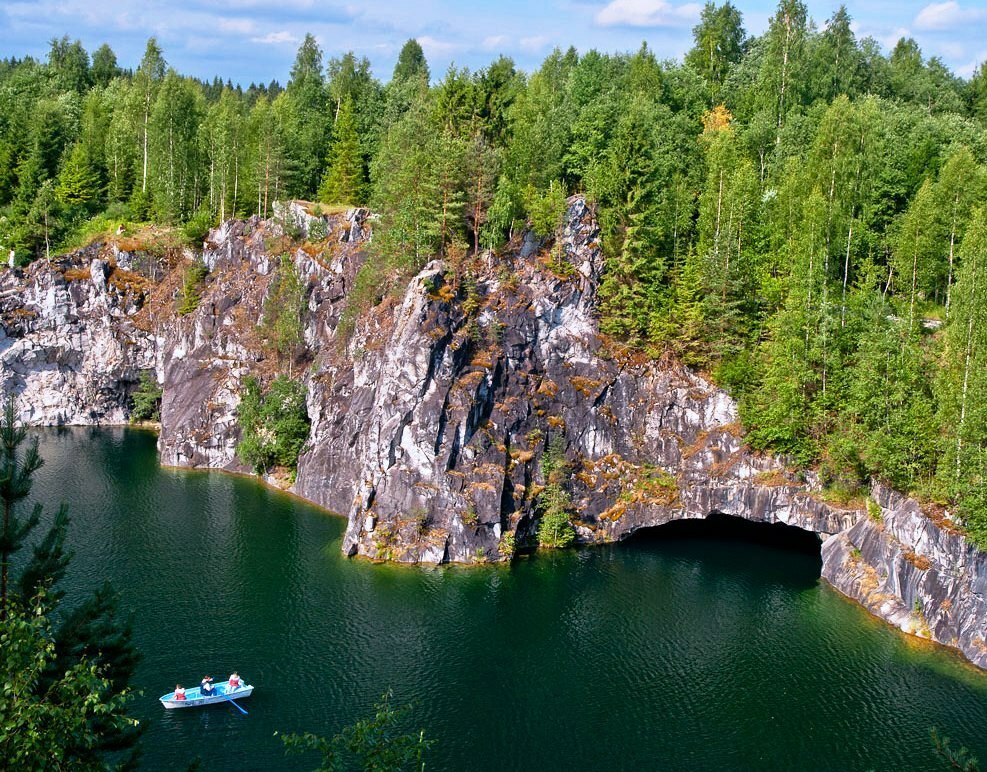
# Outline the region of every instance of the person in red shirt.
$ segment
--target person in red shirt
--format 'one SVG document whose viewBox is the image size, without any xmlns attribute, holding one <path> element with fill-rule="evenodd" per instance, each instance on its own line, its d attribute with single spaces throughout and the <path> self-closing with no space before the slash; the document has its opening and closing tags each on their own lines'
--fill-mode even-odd
<svg viewBox="0 0 987 772">
<path fill-rule="evenodd" d="M 186 700 L 185 688 L 178 684 L 175 689 L 174 695 L 174 699 L 181 701 Z"/>
</svg>

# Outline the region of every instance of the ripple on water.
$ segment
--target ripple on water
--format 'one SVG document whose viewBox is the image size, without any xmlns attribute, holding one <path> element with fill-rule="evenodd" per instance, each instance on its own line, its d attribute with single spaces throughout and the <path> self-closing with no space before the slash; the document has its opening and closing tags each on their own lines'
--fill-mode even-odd
<svg viewBox="0 0 987 772">
<path fill-rule="evenodd" d="M 380 693 L 392 687 L 396 704 L 412 703 L 409 728 L 424 727 L 437 742 L 429 761 L 433 769 L 901 769 L 931 767 L 930 724 L 987 759 L 987 679 L 940 649 L 917 647 L 818 581 L 818 560 L 756 545 L 689 539 L 658 540 L 523 559 L 511 567 L 424 570 L 344 560 L 338 550 L 345 522 L 240 477 L 159 469 L 152 436 L 125 430 L 44 432 L 41 450 L 46 459 L 35 493 L 49 505 L 67 499 L 73 513 L 72 545 L 77 554 L 65 583 L 71 597 L 110 578 L 135 612 L 135 633 L 144 657 L 135 680 L 144 693 L 134 711 L 148 722 L 144 767 L 171 770 L 206 750 L 222 749 L 216 768 L 271 769 L 315 766 L 285 757 L 274 731 L 332 732 L 368 714 Z M 155 699 L 180 679 L 195 681 L 206 671 L 223 678 L 234 666 L 257 686 L 245 717 L 228 708 L 163 712 Z"/>
</svg>

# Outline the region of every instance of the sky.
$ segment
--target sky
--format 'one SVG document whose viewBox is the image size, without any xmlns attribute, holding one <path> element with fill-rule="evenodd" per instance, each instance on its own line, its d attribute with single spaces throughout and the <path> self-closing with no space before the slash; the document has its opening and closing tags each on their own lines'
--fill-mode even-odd
<svg viewBox="0 0 987 772">
<path fill-rule="evenodd" d="M 46 56 L 50 39 L 67 34 L 80 40 L 90 52 L 104 42 L 112 46 L 122 67 L 136 67 L 148 37 L 156 36 L 169 64 L 182 73 L 210 80 L 217 75 L 246 86 L 251 82 L 286 81 L 298 45 L 306 32 L 314 33 L 327 58 L 351 51 L 370 60 L 377 77 L 388 80 L 401 45 L 409 38 L 416 38 L 424 49 L 435 80 L 452 64 L 478 70 L 503 53 L 525 70 L 533 71 L 554 47 L 613 52 L 636 50 L 644 40 L 660 58 L 680 58 L 691 45 L 691 30 L 697 21 L 703 2 L 666 0 L 427 0 L 388 3 L 383 0 L 154 0 L 143 2 L 113 0 L 0 0 L 0 57 Z M 858 37 L 874 36 L 888 51 L 902 35 L 915 37 L 926 57 L 938 56 L 956 73 L 967 78 L 987 56 L 987 0 L 875 0 L 863 3 L 846 2 Z M 742 13 L 748 34 L 764 32 L 778 0 L 733 0 Z M 810 15 L 821 27 L 839 5 L 839 0 L 806 0 Z"/>
</svg>

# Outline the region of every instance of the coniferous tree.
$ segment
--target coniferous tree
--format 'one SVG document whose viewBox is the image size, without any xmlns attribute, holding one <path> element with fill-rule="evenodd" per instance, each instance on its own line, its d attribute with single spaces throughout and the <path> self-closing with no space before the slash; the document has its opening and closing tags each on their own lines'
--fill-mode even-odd
<svg viewBox="0 0 987 772">
<path fill-rule="evenodd" d="M 8 397 L 0 423 L 0 505 L 3 509 L 3 530 L 0 536 L 0 634 L 5 642 L 0 672 L 5 696 L 0 702 L 0 753 L 7 765 L 37 770 L 51 763 L 68 768 L 92 769 L 104 767 L 106 756 L 135 748 L 141 727 L 125 713 L 130 699 L 128 685 L 137 661 L 130 624 L 120 622 L 115 594 L 106 586 L 64 616 L 59 625 L 50 621 L 65 597 L 57 586 L 71 557 L 64 548 L 69 520 L 64 506 L 59 510 L 46 536 L 36 545 L 16 584 L 10 575 L 9 557 L 20 548 L 41 519 L 42 507 L 36 504 L 27 518 L 21 519 L 16 510 L 30 494 L 34 474 L 43 466 L 36 439 L 28 442 L 26 430 L 16 424 L 13 399 Z M 134 764 L 136 753 L 124 763 Z"/>
<path fill-rule="evenodd" d="M 327 163 L 327 169 L 319 190 L 319 199 L 328 203 L 356 204 L 363 202 L 365 183 L 362 157 L 356 127 L 352 97 L 346 96 L 343 101 L 334 126 L 334 136 Z"/>
<path fill-rule="evenodd" d="M 326 116 L 326 92 L 323 71 L 322 51 L 312 34 L 308 34 L 298 50 L 286 91 L 285 118 L 288 143 L 287 148 L 293 160 L 287 193 L 297 197 L 313 197 L 317 191 L 326 154 L 326 145 L 331 125 Z"/>
<path fill-rule="evenodd" d="M 424 51 L 416 39 L 409 39 L 403 46 L 399 54 L 392 76 L 392 82 L 399 83 L 410 80 L 429 82 L 430 74 Z"/>
<path fill-rule="evenodd" d="M 69 209 L 88 210 L 98 203 L 101 196 L 101 184 L 99 174 L 84 145 L 80 142 L 74 145 L 60 171 L 55 191 L 56 197 L 61 204 Z"/>
</svg>

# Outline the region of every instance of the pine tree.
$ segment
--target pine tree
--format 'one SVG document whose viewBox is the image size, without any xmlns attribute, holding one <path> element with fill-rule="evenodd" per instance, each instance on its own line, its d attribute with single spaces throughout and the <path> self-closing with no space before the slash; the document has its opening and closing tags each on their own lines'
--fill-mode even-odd
<svg viewBox="0 0 987 772">
<path fill-rule="evenodd" d="M 334 136 L 328 159 L 326 172 L 319 190 L 319 199 L 327 203 L 358 204 L 364 200 L 365 179 L 358 135 L 356 129 L 352 98 L 348 95 L 343 99 L 334 128 Z"/>
<path fill-rule="evenodd" d="M 30 494 L 34 473 L 43 465 L 36 438 L 26 445 L 27 433 L 25 428 L 17 426 L 13 399 L 9 397 L 4 406 L 4 416 L 0 426 L 0 503 L 3 518 L 0 536 L 0 621 L 7 618 L 11 602 L 10 591 L 10 560 L 12 555 L 21 549 L 27 536 L 40 520 L 41 508 L 37 505 L 26 519 L 21 519 L 15 510 L 16 506 Z"/>
<path fill-rule="evenodd" d="M 38 758 L 70 768 L 102 768 L 106 756 L 135 747 L 141 727 L 124 713 L 130 700 L 128 685 L 138 658 L 129 623 L 120 622 L 116 596 L 107 585 L 71 611 L 61 611 L 64 593 L 57 587 L 72 556 L 64 549 L 69 520 L 64 505 L 57 513 L 47 534 L 35 546 L 17 581 L 10 576 L 10 556 L 23 547 L 28 536 L 40 521 L 42 506 L 36 504 L 27 518 L 21 518 L 16 510 L 30 493 L 34 475 L 43 465 L 36 438 L 28 442 L 26 430 L 17 425 L 13 398 L 8 398 L 0 424 L 0 504 L 3 510 L 3 530 L 0 536 L 0 635 L 4 642 L 4 656 L 0 658 L 4 697 L 0 702 L 0 753 L 6 764 L 25 769 L 38 768 Z M 63 618 L 57 626 L 51 621 L 58 611 Z"/>
<path fill-rule="evenodd" d="M 55 189 L 55 196 L 62 205 L 71 209 L 87 210 L 98 204 L 101 194 L 101 184 L 98 171 L 94 166 L 85 147 L 80 141 L 74 145 L 61 169 Z"/>
</svg>

